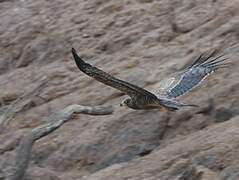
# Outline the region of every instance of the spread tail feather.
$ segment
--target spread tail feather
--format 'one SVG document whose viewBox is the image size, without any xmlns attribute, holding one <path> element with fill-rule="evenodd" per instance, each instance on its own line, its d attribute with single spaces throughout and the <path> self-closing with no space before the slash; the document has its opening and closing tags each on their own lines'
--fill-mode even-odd
<svg viewBox="0 0 239 180">
<path fill-rule="evenodd" d="M 164 106 L 165 106 L 170 110 L 177 110 L 183 107 L 200 107 L 197 105 L 193 104 L 189 104 L 182 102 L 177 101 L 172 99 L 161 99 L 161 104 L 162 102 Z"/>
</svg>

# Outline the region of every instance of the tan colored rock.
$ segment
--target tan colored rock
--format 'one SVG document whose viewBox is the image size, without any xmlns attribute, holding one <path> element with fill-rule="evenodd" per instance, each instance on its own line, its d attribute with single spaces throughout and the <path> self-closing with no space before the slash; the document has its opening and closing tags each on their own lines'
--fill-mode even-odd
<svg viewBox="0 0 239 180">
<path fill-rule="evenodd" d="M 186 167 L 191 164 L 196 166 L 196 171 L 204 173 L 203 178 L 207 180 L 208 176 L 220 178 L 214 174 L 217 172 L 222 173 L 223 169 L 231 164 L 238 162 L 238 149 L 236 148 L 238 145 L 237 139 L 239 138 L 239 115 L 229 121 L 222 124 L 214 125 L 206 130 L 201 131 L 192 134 L 185 139 L 158 150 L 145 157 L 137 159 L 127 163 L 123 163 L 119 165 L 114 165 L 90 176 L 86 179 L 90 180 L 111 179 L 121 180 L 122 179 L 144 179 L 156 177 L 160 179 L 173 179 L 180 175 L 185 173 Z M 230 176 L 236 175 L 232 173 Z"/>
<path fill-rule="evenodd" d="M 26 100 L 26 108 L 17 114 L 7 127 L 0 134 L 0 151 L 0 179 L 11 175 L 17 143 L 21 133 L 45 122 L 50 114 L 72 104 L 92 105 L 111 104 L 116 108 L 114 115 L 105 117 L 92 117 L 85 115 L 75 116 L 73 121 L 67 123 L 55 132 L 42 139 L 34 145 L 31 163 L 25 179 L 42 179 L 46 173 L 45 179 L 65 179 L 69 180 L 82 179 L 127 179 L 166 180 L 198 178 L 207 179 L 237 179 L 239 170 L 238 163 L 238 148 L 239 82 L 239 45 L 238 41 L 239 7 L 239 0 L 199 0 L 195 1 L 187 0 L 167 0 L 155 1 L 149 0 L 125 1 L 105 0 L 76 1 L 70 0 L 66 1 L 62 0 L 50 1 L 45 0 L 31 1 L 21 1 L 0 1 L 0 116 L 2 116 L 9 105 L 13 101 L 39 84 L 42 77 L 46 76 L 49 80 L 43 90 L 38 94 Z M 70 51 L 73 46 L 86 61 L 120 78 L 139 85 L 150 90 L 157 89 L 159 80 L 173 72 L 182 69 L 192 62 L 200 53 L 213 48 L 221 49 L 233 64 L 231 68 L 221 70 L 208 77 L 206 81 L 179 100 L 200 105 L 198 109 L 184 109 L 174 113 L 163 113 L 156 110 L 152 111 L 135 111 L 119 107 L 120 101 L 124 98 L 122 93 L 97 82 L 79 71 L 75 65 Z"/>
</svg>

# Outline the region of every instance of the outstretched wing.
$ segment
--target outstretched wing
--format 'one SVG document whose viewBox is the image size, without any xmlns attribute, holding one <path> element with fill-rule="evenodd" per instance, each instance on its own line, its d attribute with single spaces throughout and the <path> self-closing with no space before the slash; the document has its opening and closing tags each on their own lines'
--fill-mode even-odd
<svg viewBox="0 0 239 180">
<path fill-rule="evenodd" d="M 155 95 L 144 89 L 132 84 L 121 80 L 116 78 L 105 72 L 83 61 L 77 54 L 75 49 L 73 47 L 72 49 L 72 53 L 75 60 L 76 64 L 81 71 L 99 81 L 100 82 L 117 89 L 125 93 L 131 97 L 132 98 L 139 98 L 143 96 L 151 97 L 153 98 L 157 98 Z"/>
<path fill-rule="evenodd" d="M 194 62 L 194 63 L 182 71 L 168 78 L 163 79 L 160 83 L 160 88 L 158 92 L 156 92 L 160 95 L 164 95 L 170 98 L 174 98 L 183 95 L 187 92 L 193 88 L 206 78 L 209 74 L 220 68 L 228 67 L 228 63 L 222 63 L 228 58 L 224 58 L 223 55 L 217 56 L 216 56 L 219 52 L 215 50 L 208 54 L 201 54 Z"/>
</svg>

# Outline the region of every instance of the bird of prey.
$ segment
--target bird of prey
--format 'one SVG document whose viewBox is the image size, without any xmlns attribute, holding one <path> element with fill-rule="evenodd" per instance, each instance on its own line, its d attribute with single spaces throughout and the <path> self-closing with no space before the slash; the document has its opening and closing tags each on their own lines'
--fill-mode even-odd
<svg viewBox="0 0 239 180">
<path fill-rule="evenodd" d="M 198 106 L 196 105 L 183 103 L 176 100 L 175 98 L 179 96 L 183 95 L 197 85 L 211 73 L 220 68 L 227 67 L 228 63 L 222 62 L 227 59 L 222 56 L 216 56 L 218 51 L 213 51 L 207 54 L 201 54 L 191 65 L 187 67 L 183 70 L 175 74 L 168 78 L 164 79 L 160 82 L 160 87 L 157 93 L 150 92 L 142 88 L 128 82 L 118 79 L 107 73 L 87 63 L 77 54 L 75 49 L 72 47 L 72 53 L 77 66 L 83 72 L 87 75 L 108 86 L 110 86 L 121 91 L 129 96 L 129 97 L 123 100 L 120 105 L 123 106 L 128 106 L 128 107 L 136 110 L 143 109 L 156 109 L 173 111 L 185 106 Z"/>
</svg>

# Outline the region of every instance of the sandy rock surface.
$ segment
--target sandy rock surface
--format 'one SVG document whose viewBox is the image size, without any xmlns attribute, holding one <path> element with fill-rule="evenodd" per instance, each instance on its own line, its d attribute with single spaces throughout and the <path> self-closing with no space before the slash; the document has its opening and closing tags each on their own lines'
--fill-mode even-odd
<svg viewBox="0 0 239 180">
<path fill-rule="evenodd" d="M 53 1 L 41 0 L 36 1 L 24 0 L 0 0 L 0 46 L 1 50 L 0 63 L 0 116 L 4 115 L 9 107 L 20 99 L 12 109 L 15 113 L 9 121 L 1 128 L 0 137 L 0 180 L 8 179 L 11 175 L 15 160 L 17 146 L 22 135 L 34 127 L 47 121 L 50 114 L 60 110 L 70 104 L 93 105 L 112 105 L 116 108 L 114 114 L 110 116 L 99 116 L 79 115 L 56 131 L 40 140 L 34 145 L 31 162 L 26 174 L 26 180 L 73 180 L 77 179 L 96 180 L 195 180 L 199 179 L 208 180 L 220 179 L 231 180 L 239 180 L 239 58 L 239 0 L 233 0 L 126 0 L 119 1 L 111 0 L 57 0 Z M 202 52 L 216 48 L 226 55 L 233 64 L 229 69 L 223 69 L 213 74 L 198 87 L 179 99 L 185 102 L 199 104 L 200 108 L 186 108 L 173 113 L 166 113 L 155 110 L 147 111 L 136 111 L 118 106 L 125 97 L 123 94 L 88 77 L 78 70 L 71 55 L 72 46 L 76 49 L 82 57 L 90 63 L 120 78 L 136 84 L 149 90 L 157 90 L 159 81 L 170 74 L 187 66 Z M 31 91 L 41 85 L 40 90 L 33 93 Z M 47 79 L 47 83 L 41 86 L 42 79 Z"/>
</svg>

